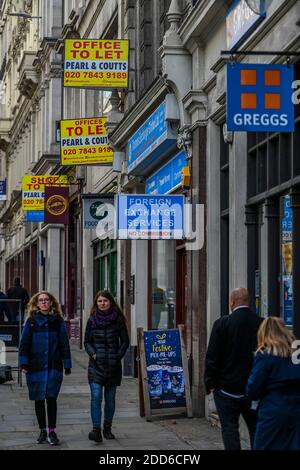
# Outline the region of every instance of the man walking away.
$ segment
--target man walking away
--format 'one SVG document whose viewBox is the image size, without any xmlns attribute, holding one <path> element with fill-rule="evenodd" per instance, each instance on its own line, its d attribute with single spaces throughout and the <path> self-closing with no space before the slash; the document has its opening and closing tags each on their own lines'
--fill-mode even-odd
<svg viewBox="0 0 300 470">
<path fill-rule="evenodd" d="M 212 330 L 206 355 L 205 374 L 205 384 L 207 393 L 213 392 L 216 408 L 220 419 L 223 439 L 225 450 L 241 450 L 239 430 L 239 418 L 241 414 L 247 424 L 252 448 L 253 444 L 256 421 L 256 412 L 251 409 L 251 404 L 245 395 L 247 381 L 252 365 L 257 342 L 257 332 L 262 319 L 249 309 L 249 294 L 247 288 L 237 288 L 232 291 L 230 298 L 231 315 L 224 316 L 215 321 Z"/>
<path fill-rule="evenodd" d="M 14 287 L 12 287 L 8 289 L 7 294 L 8 299 L 20 299 L 21 301 L 21 308 L 22 322 L 23 324 L 24 317 L 24 313 L 26 306 L 29 301 L 29 296 L 27 290 L 23 287 L 21 286 L 20 282 L 20 278 L 15 278 L 14 283 Z M 17 322 L 17 317 L 19 313 L 19 303 L 17 302 L 10 302 L 10 312 L 11 316 L 10 320 L 13 324 Z"/>
</svg>

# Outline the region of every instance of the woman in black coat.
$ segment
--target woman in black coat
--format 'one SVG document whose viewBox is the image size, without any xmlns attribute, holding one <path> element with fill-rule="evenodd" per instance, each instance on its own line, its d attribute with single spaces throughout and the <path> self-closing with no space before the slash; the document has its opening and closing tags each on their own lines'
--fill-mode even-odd
<svg viewBox="0 0 300 470">
<path fill-rule="evenodd" d="M 101 408 L 103 393 L 103 388 L 105 401 L 104 412 L 103 435 L 106 439 L 113 439 L 115 438 L 111 431 L 111 427 L 115 409 L 115 403 L 116 387 L 121 384 L 122 373 L 121 360 L 124 356 L 129 345 L 129 339 L 127 330 L 125 317 L 110 292 L 103 290 L 96 294 L 89 318 L 86 327 L 84 343 L 85 349 L 89 356 L 88 375 L 88 379 L 91 391 L 91 414 L 93 425 L 93 429 L 89 434 L 89 439 L 98 442 L 102 442 L 101 427 Z"/>
</svg>

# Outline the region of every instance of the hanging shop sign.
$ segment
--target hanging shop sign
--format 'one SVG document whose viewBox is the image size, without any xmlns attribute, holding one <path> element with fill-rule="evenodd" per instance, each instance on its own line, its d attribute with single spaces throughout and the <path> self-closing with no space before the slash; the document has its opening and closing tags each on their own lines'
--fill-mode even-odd
<svg viewBox="0 0 300 470">
<path fill-rule="evenodd" d="M 293 65 L 274 65 L 252 64 L 227 64 L 227 130 L 232 131 L 275 132 L 290 132 L 294 131 L 294 105 L 292 101 L 292 85 L 294 78 L 294 69 Z"/>
<path fill-rule="evenodd" d="M 106 118 L 83 118 L 75 120 L 62 120 L 60 125 L 61 145 L 61 165 L 85 165 L 89 164 L 94 165 L 99 164 L 112 165 L 113 159 L 113 151 L 109 145 L 107 133 L 105 126 Z"/>
<path fill-rule="evenodd" d="M 105 195 L 99 194 L 92 198 L 88 196 L 83 196 L 84 212 L 84 229 L 97 229 L 97 234 L 101 230 L 107 234 L 111 232 L 114 228 L 114 194 L 109 194 Z"/>
<path fill-rule="evenodd" d="M 180 195 L 164 196 L 166 195 L 142 195 L 120 195 L 116 196 L 117 204 L 117 238 L 122 239 L 182 239 L 184 235 L 184 196 Z"/>
<path fill-rule="evenodd" d="M 143 392 L 139 394 L 143 397 L 144 407 L 144 413 L 148 419 L 153 414 L 163 414 L 167 412 L 179 412 L 186 411 L 188 416 L 192 416 L 192 412 L 189 381 L 186 352 L 183 337 L 183 328 L 181 324 L 178 329 L 146 331 L 141 328 L 138 329 L 138 340 L 140 359 L 139 363 L 141 380 L 139 384 Z"/>
<path fill-rule="evenodd" d="M 141 175 L 149 173 L 151 166 L 156 164 L 165 157 L 167 153 L 177 146 L 177 135 L 166 118 L 166 101 L 157 108 L 145 122 L 128 141 L 128 173 L 137 174 Z"/>
<path fill-rule="evenodd" d="M 106 39 L 102 40 L 88 39 L 65 39 L 64 60 L 64 86 L 69 87 L 94 88 L 92 87 L 103 88 L 128 88 L 128 40 L 114 40 Z"/>
<path fill-rule="evenodd" d="M 45 186 L 45 213 L 44 222 L 54 224 L 69 224 L 69 187 L 65 187 Z"/>
<path fill-rule="evenodd" d="M 181 151 L 146 180 L 146 184 L 145 191 L 146 194 L 166 194 L 174 190 L 181 185 L 182 181 L 182 169 L 186 166 L 185 151 Z"/>
<path fill-rule="evenodd" d="M 246 0 L 234 0 L 230 6 L 226 18 L 226 26 L 227 48 L 230 50 L 238 48 L 242 42 L 243 42 L 263 20 L 266 16 L 263 10 L 263 1 L 258 0 L 258 12 L 254 12 L 247 4 Z"/>
<path fill-rule="evenodd" d="M 50 186 L 50 185 L 57 186 L 64 185 L 68 185 L 68 175 L 27 175 L 22 177 L 22 210 L 40 211 L 44 211 L 44 193 L 45 185 Z"/>
<path fill-rule="evenodd" d="M 3 201 L 7 200 L 6 185 L 6 179 L 4 180 L 0 180 L 0 201 Z"/>
</svg>

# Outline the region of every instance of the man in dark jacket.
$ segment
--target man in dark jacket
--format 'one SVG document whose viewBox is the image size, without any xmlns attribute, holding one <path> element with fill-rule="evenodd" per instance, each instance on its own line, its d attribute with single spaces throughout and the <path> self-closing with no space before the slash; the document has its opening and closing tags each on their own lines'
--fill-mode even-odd
<svg viewBox="0 0 300 470">
<path fill-rule="evenodd" d="M 216 406 L 221 424 L 224 446 L 226 450 L 240 450 L 239 418 L 242 414 L 247 426 L 252 447 L 255 431 L 256 415 L 245 395 L 247 381 L 253 362 L 253 354 L 255 350 L 257 341 L 257 331 L 262 320 L 249 309 L 249 294 L 247 288 L 237 288 L 231 293 L 230 302 L 231 315 L 227 315 L 216 320 L 213 326 L 206 355 L 205 374 L 205 384 L 207 393 L 213 392 Z"/>
<path fill-rule="evenodd" d="M 14 287 L 12 287 L 8 289 L 7 294 L 8 299 L 17 299 L 21 300 L 21 306 L 22 324 L 24 317 L 24 313 L 26 306 L 29 301 L 29 296 L 27 290 L 23 287 L 21 286 L 20 282 L 20 278 L 15 278 L 14 283 Z M 17 317 L 19 313 L 19 303 L 17 302 L 10 302 L 10 322 L 14 323 L 17 322 Z"/>
</svg>

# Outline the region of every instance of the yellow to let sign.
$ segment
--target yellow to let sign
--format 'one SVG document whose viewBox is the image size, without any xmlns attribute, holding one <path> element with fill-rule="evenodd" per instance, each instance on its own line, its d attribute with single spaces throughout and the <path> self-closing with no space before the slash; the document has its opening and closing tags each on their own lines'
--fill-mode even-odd
<svg viewBox="0 0 300 470">
<path fill-rule="evenodd" d="M 22 177 L 22 209 L 26 211 L 27 210 L 44 210 L 44 195 L 45 185 L 50 186 L 64 186 L 68 185 L 68 175 L 27 175 Z"/>
<path fill-rule="evenodd" d="M 64 60 L 64 87 L 78 87 L 123 88 L 128 87 L 128 40 L 112 40 L 106 39 L 102 40 L 86 39 L 65 39 Z"/>
<path fill-rule="evenodd" d="M 61 165 L 72 165 L 103 164 L 110 165 L 113 161 L 113 151 L 109 145 L 107 133 L 105 126 L 106 118 L 83 118 L 75 120 L 62 120 L 60 124 L 61 150 Z"/>
</svg>

